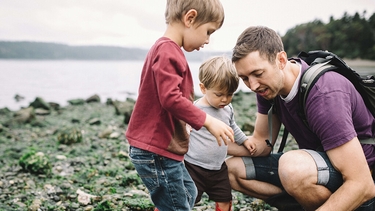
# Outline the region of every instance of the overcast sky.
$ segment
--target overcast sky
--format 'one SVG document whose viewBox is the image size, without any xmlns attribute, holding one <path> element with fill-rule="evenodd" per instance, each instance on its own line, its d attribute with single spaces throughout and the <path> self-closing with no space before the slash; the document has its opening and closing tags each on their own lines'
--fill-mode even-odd
<svg viewBox="0 0 375 211">
<path fill-rule="evenodd" d="M 148 49 L 156 39 L 163 35 L 165 28 L 164 12 L 166 0 L 0 0 L 0 40 L 11 41 L 33 41 L 54 42 L 72 45 L 104 45 L 128 47 L 138 47 Z M 342 17 L 345 11 L 351 16 L 357 11 L 361 16 L 366 9 L 366 19 L 375 12 L 375 0 L 262 0 L 221 0 L 225 10 L 225 16 L 224 26 L 211 36 L 210 44 L 201 50 L 230 51 L 240 33 L 249 26 L 256 25 L 264 25 L 274 29 L 282 35 L 289 29 L 299 24 L 308 22 L 318 19 L 327 24 L 331 16 L 337 19 Z"/>
</svg>

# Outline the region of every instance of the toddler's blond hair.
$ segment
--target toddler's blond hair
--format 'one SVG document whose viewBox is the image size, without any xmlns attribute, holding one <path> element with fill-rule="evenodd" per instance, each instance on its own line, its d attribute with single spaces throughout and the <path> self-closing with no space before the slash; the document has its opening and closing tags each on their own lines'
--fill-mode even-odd
<svg viewBox="0 0 375 211">
<path fill-rule="evenodd" d="M 234 93 L 237 89 L 239 85 L 239 78 L 235 68 L 232 62 L 228 57 L 224 56 L 217 56 L 209 59 L 202 64 L 199 69 L 199 78 L 200 82 L 204 85 L 206 89 L 217 88 L 228 93 Z"/>
</svg>

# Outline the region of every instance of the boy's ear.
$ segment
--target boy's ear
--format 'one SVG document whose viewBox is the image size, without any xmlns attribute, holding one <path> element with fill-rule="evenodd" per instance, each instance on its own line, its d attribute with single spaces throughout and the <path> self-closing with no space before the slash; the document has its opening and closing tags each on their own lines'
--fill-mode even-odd
<svg viewBox="0 0 375 211">
<path fill-rule="evenodd" d="M 189 27 L 193 25 L 194 22 L 196 17 L 197 17 L 197 11 L 194 9 L 190 9 L 185 15 L 183 20 L 185 25 L 185 26 Z"/>
</svg>

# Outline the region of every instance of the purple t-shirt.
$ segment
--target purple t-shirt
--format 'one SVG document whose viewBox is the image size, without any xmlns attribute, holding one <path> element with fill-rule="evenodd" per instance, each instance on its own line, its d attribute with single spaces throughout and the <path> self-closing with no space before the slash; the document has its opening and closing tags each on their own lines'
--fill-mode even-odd
<svg viewBox="0 0 375 211">
<path fill-rule="evenodd" d="M 306 107 L 307 111 L 306 116 L 310 129 L 306 126 L 298 115 L 299 110 L 297 94 L 291 101 L 287 103 L 278 96 L 275 99 L 276 112 L 280 120 L 296 140 L 301 149 L 315 149 L 322 147 L 326 151 L 337 147 L 351 140 L 355 137 L 362 138 L 374 137 L 375 131 L 375 119 L 365 105 L 362 98 L 350 81 L 336 72 L 330 71 L 320 77 L 316 83 L 311 89 L 306 101 Z M 372 165 L 375 161 L 375 145 L 362 145 L 369 165 Z M 258 112 L 262 114 L 266 114 L 271 105 L 271 103 L 257 94 L 258 108 Z M 304 61 L 297 59 L 293 59 L 302 63 L 302 70 L 303 72 L 309 67 Z"/>
</svg>

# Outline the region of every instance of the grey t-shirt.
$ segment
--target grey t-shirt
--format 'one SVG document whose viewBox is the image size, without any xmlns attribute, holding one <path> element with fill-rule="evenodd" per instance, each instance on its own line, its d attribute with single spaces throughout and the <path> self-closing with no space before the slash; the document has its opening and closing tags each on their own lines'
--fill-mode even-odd
<svg viewBox="0 0 375 211">
<path fill-rule="evenodd" d="M 227 155 L 227 146 L 223 143 L 219 146 L 215 137 L 204 127 L 199 130 L 192 130 L 190 134 L 190 138 L 189 149 L 185 156 L 185 160 L 190 163 L 201 167 L 210 170 L 219 170 L 224 162 Z M 230 104 L 221 109 L 217 109 L 211 106 L 204 106 L 196 104 L 197 107 L 204 111 L 208 114 L 222 121 L 233 129 L 234 133 L 234 138 L 237 144 L 242 144 L 247 138 L 247 137 L 240 128 L 239 128 L 234 119 L 234 113 L 232 105 Z"/>
</svg>

